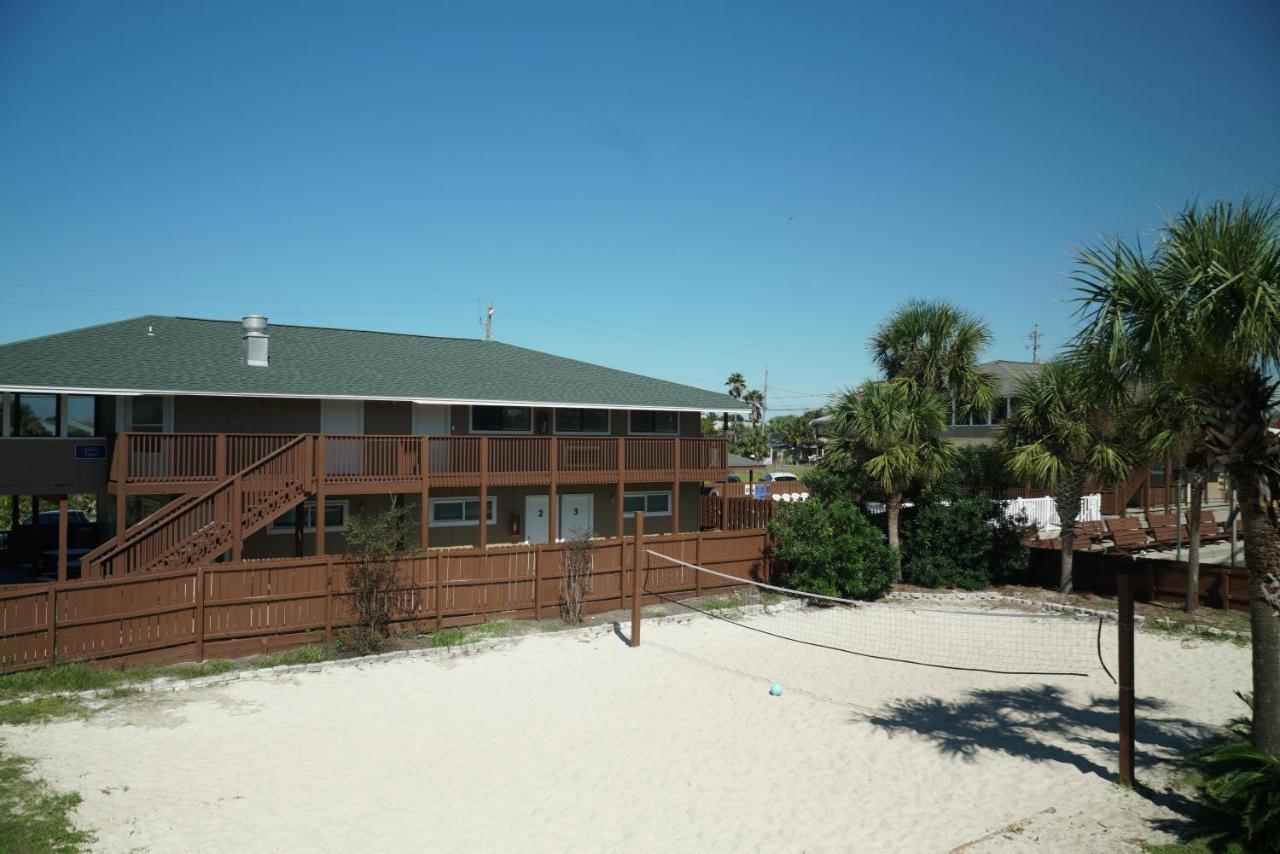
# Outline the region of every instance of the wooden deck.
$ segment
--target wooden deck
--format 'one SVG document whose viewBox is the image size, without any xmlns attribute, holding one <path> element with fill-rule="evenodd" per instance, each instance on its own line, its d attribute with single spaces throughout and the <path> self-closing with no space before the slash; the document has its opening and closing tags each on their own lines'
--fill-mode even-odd
<svg viewBox="0 0 1280 854">
<path fill-rule="evenodd" d="M 459 487 L 582 484 L 721 481 L 727 476 L 727 443 L 721 439 L 688 438 L 475 436 L 313 435 L 312 477 L 324 480 L 328 495 L 394 491 L 413 492 L 426 487 Z M 204 491 L 299 438 L 297 434 L 122 433 L 116 437 L 108 491 L 119 494 L 194 493 Z"/>
</svg>

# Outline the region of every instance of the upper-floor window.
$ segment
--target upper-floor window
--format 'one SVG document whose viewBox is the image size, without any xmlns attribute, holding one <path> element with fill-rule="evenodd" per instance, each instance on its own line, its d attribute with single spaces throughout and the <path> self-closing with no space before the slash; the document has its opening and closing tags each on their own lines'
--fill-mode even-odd
<svg viewBox="0 0 1280 854">
<path fill-rule="evenodd" d="M 630 411 L 630 432 L 634 433 L 674 435 L 678 432 L 679 420 L 677 412 L 669 411 L 637 411 Z"/>
<path fill-rule="evenodd" d="M 578 409 L 556 409 L 555 414 L 555 432 L 560 433 L 579 433 L 608 434 L 610 430 L 610 414 L 608 410 L 590 409 Z"/>
<path fill-rule="evenodd" d="M 163 432 L 165 424 L 164 413 L 164 397 L 157 395 L 141 395 L 133 398 L 132 403 L 132 430 L 139 432 Z"/>
<path fill-rule="evenodd" d="M 95 435 L 95 397 L 87 395 L 68 395 L 66 409 L 66 435 L 70 437 L 91 437 Z"/>
<path fill-rule="evenodd" d="M 471 432 L 505 432 L 528 433 L 532 432 L 532 409 L 527 407 L 491 406 L 472 406 L 471 411 Z"/>
<path fill-rule="evenodd" d="M 12 396 L 11 435 L 18 437 L 54 437 L 59 435 L 59 396 L 54 394 L 33 394 L 19 393 Z"/>
</svg>

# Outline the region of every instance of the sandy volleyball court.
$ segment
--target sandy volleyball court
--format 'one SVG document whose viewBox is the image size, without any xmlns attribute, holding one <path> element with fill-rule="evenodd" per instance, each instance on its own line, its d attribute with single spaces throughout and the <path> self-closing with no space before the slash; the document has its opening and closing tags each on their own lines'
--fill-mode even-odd
<svg viewBox="0 0 1280 854">
<path fill-rule="evenodd" d="M 135 698 L 89 720 L 0 730 L 8 751 L 37 758 L 37 772 L 59 788 L 83 794 L 76 820 L 97 830 L 102 851 L 885 851 L 1137 850 L 1134 840 L 1168 839 L 1150 821 L 1170 818 L 1159 761 L 1242 709 L 1231 691 L 1248 685 L 1248 650 L 1225 643 L 1184 644 L 1143 633 L 1138 634 L 1139 776 L 1158 791 L 1149 799 L 1115 786 L 1115 689 L 1108 678 L 1019 677 L 945 671 L 871 660 L 784 642 L 713 619 L 646 625 L 642 647 L 630 650 L 617 636 L 542 635 L 484 653 L 441 660 L 409 659 Z M 782 698 L 768 696 L 774 680 L 786 686 Z"/>
</svg>

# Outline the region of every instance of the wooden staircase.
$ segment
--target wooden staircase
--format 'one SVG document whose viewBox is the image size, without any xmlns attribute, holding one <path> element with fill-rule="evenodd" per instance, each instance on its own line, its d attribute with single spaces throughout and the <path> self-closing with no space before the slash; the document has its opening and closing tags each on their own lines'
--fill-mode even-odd
<svg viewBox="0 0 1280 854">
<path fill-rule="evenodd" d="M 183 495 L 82 558 L 82 578 L 91 579 L 138 573 L 182 569 L 230 552 L 233 559 L 239 559 L 245 539 L 285 512 L 299 505 L 315 492 L 315 437 L 302 434 L 269 454 L 199 492 Z"/>
</svg>

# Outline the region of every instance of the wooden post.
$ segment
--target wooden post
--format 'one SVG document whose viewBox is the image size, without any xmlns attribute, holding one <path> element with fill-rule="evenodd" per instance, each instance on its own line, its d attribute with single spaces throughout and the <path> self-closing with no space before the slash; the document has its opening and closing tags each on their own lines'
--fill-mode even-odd
<svg viewBox="0 0 1280 854">
<path fill-rule="evenodd" d="M 58 504 L 57 559 L 57 580 L 64 583 L 67 579 L 68 545 L 68 495 L 59 496 Z"/>
<path fill-rule="evenodd" d="M 314 550 L 317 556 L 322 556 L 326 554 L 326 533 L 324 524 L 326 503 L 327 459 L 326 436 L 321 434 L 316 437 L 315 446 L 316 507 L 318 524 L 316 526 Z"/>
<path fill-rule="evenodd" d="M 333 604 L 334 570 L 333 562 L 331 558 L 326 561 L 326 595 L 325 628 L 325 639 L 327 644 L 332 643 L 334 639 L 334 617 Z"/>
<path fill-rule="evenodd" d="M 632 602 L 631 613 L 632 623 L 629 642 L 631 647 L 638 647 L 640 643 L 641 601 L 643 585 L 644 565 L 644 511 L 637 511 L 634 515 L 634 554 L 632 572 Z"/>
<path fill-rule="evenodd" d="M 295 507 L 294 529 L 293 533 L 294 543 L 295 557 L 300 558 L 304 556 L 304 549 L 303 549 L 305 525 L 305 501 Z M 319 508 L 317 508 L 317 516 L 316 523 L 317 527 L 323 527 L 324 521 L 323 514 L 319 513 Z"/>
<path fill-rule="evenodd" d="M 557 460 L 558 446 L 556 437 L 551 437 L 550 442 L 550 464 L 548 494 L 548 514 L 547 518 L 548 536 L 548 542 L 555 543 L 558 539 L 558 469 Z M 524 524 L 528 524 L 527 518 Z"/>
<path fill-rule="evenodd" d="M 116 512 L 116 536 L 117 540 L 122 539 L 127 527 L 127 514 L 126 495 L 122 485 L 117 484 L 117 491 L 115 496 Z"/>
<path fill-rule="evenodd" d="M 47 641 L 48 645 L 47 664 L 51 666 L 57 662 L 57 615 L 56 611 L 57 597 L 57 584 L 50 583 L 48 589 L 47 616 Z"/>
<path fill-rule="evenodd" d="M 672 516 L 671 531 L 673 535 L 680 532 L 680 494 L 682 461 L 681 456 L 681 441 L 679 435 L 673 439 L 673 484 L 671 508 Z"/>
<path fill-rule="evenodd" d="M 421 477 L 420 496 L 420 548 L 425 551 L 429 546 L 429 470 L 428 441 L 429 437 L 423 435 L 420 439 L 419 452 L 419 464 Z"/>
<path fill-rule="evenodd" d="M 240 561 L 243 557 L 243 538 L 242 533 L 243 509 L 242 483 L 238 475 L 233 481 L 231 501 L 232 529 L 232 561 Z M 321 514 L 317 530 L 323 529 L 323 517 Z M 299 513 L 304 508 L 299 507 Z"/>
<path fill-rule="evenodd" d="M 478 544 L 480 548 L 487 548 L 487 531 L 488 471 L 489 437 L 482 437 L 480 441 L 479 458 L 479 471 L 480 483 L 478 517 L 478 525 L 479 533 Z"/>
<path fill-rule="evenodd" d="M 1134 605 L 1132 568 L 1126 565 L 1120 569 L 1117 576 L 1118 622 L 1119 742 L 1119 780 L 1123 786 L 1132 786 L 1134 781 L 1135 718 L 1134 701 Z"/>
<path fill-rule="evenodd" d="M 541 620 L 541 571 L 542 547 L 537 544 L 531 544 L 534 554 L 534 583 L 533 588 L 534 610 L 534 616 L 535 620 Z"/>
<path fill-rule="evenodd" d="M 203 566 L 197 566 L 195 580 L 196 587 L 195 598 L 196 662 L 203 661 L 205 657 L 204 652 L 205 622 L 204 616 L 205 602 L 205 571 Z"/>
<path fill-rule="evenodd" d="M 728 520 L 730 501 L 729 500 L 729 490 L 731 485 L 727 480 L 722 484 L 721 495 L 721 511 L 719 529 L 723 531 L 729 530 L 729 520 Z"/>
<path fill-rule="evenodd" d="M 226 477 L 229 473 L 228 470 L 227 447 L 227 438 L 226 434 L 217 434 L 215 437 L 215 473 L 219 479 Z"/>
<path fill-rule="evenodd" d="M 617 442 L 616 520 L 617 529 L 616 536 L 621 539 L 625 536 L 625 513 L 624 509 L 625 497 L 625 484 L 626 448 L 625 439 L 619 438 Z"/>
</svg>

